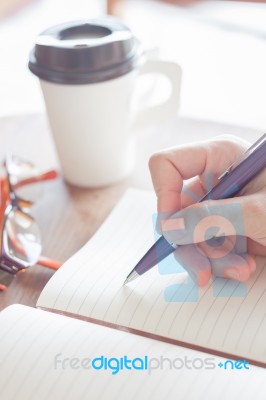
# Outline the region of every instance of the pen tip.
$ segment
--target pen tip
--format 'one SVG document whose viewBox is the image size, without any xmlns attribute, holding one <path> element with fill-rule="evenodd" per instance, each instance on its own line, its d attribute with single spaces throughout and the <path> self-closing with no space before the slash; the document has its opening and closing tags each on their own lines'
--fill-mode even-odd
<svg viewBox="0 0 266 400">
<path fill-rule="evenodd" d="M 128 277 L 127 277 L 123 284 L 123 286 L 126 286 L 129 281 Z"/>
<path fill-rule="evenodd" d="M 128 276 L 124 282 L 123 285 L 124 286 L 128 283 L 132 281 L 138 277 L 139 277 L 139 275 L 136 271 L 132 271 Z"/>
</svg>

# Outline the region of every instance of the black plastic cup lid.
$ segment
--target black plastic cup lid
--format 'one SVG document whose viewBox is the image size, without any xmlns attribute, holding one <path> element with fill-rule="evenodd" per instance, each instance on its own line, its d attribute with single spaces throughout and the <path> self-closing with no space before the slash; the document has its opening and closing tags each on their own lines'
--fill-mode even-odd
<svg viewBox="0 0 266 400">
<path fill-rule="evenodd" d="M 140 65 L 142 58 L 142 48 L 138 40 L 124 24 L 111 17 L 71 22 L 58 25 L 48 29 L 41 33 L 37 38 L 35 45 L 30 54 L 29 63 L 29 68 L 33 74 L 46 81 L 63 84 L 82 84 L 99 82 L 113 79 L 128 73 Z"/>
</svg>

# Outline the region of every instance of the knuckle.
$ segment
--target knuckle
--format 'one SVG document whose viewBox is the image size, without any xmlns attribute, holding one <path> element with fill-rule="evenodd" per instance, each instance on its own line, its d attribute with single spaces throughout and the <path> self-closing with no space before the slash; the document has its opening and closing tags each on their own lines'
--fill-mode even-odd
<svg viewBox="0 0 266 400">
<path fill-rule="evenodd" d="M 153 154 L 152 154 L 149 159 L 149 169 L 152 170 L 153 170 L 158 167 L 161 163 L 165 161 L 165 154 L 161 152 L 157 152 Z"/>
</svg>

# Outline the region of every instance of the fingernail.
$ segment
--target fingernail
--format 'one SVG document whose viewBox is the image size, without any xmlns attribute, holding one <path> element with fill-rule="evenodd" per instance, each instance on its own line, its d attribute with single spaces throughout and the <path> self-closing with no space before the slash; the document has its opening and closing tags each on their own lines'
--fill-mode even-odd
<svg viewBox="0 0 266 400">
<path fill-rule="evenodd" d="M 239 273 L 236 269 L 228 268 L 227 268 L 225 272 L 225 277 L 230 279 L 239 280 Z"/>
</svg>

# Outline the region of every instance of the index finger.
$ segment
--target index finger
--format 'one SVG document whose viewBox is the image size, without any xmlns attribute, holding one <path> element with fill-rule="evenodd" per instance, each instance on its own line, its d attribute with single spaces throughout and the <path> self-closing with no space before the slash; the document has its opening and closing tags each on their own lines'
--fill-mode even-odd
<svg viewBox="0 0 266 400">
<path fill-rule="evenodd" d="M 207 172 L 212 174 L 213 178 L 213 182 L 215 185 L 221 173 L 227 168 L 243 154 L 247 147 L 247 142 L 240 140 L 234 137 L 227 138 L 223 137 L 204 142 L 200 142 L 169 149 L 154 154 L 149 161 L 149 166 L 154 187 L 158 200 L 158 212 L 172 212 L 181 209 L 181 194 L 184 181 L 193 177 L 202 175 Z"/>
</svg>

